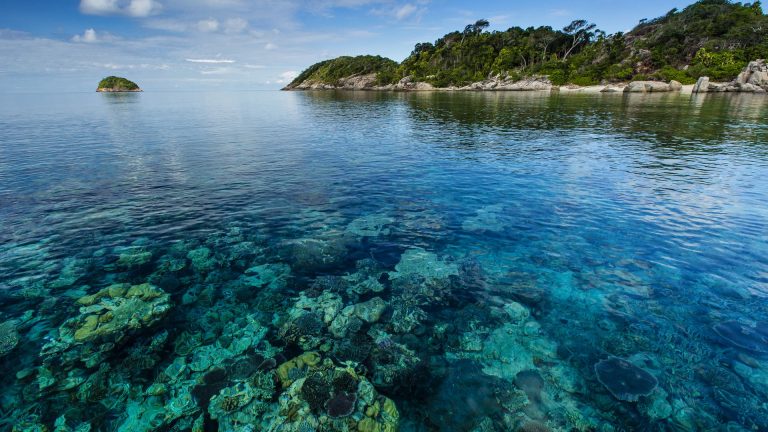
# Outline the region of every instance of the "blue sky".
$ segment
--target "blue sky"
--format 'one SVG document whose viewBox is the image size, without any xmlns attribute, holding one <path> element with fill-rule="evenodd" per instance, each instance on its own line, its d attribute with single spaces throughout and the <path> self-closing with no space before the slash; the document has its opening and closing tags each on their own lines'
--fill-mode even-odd
<svg viewBox="0 0 768 432">
<path fill-rule="evenodd" d="M 135 80 L 146 90 L 156 91 L 189 88 L 263 89 L 280 87 L 304 68 L 317 61 L 341 55 L 380 54 L 399 61 L 406 57 L 417 42 L 431 41 L 480 18 L 489 19 L 492 29 L 546 25 L 561 28 L 576 18 L 588 19 L 609 33 L 631 29 L 641 18 L 655 18 L 675 7 L 682 8 L 691 1 L 627 0 L 598 1 L 564 0 L 545 1 L 513 0 L 500 1 L 407 0 L 8 0 L 0 19 L 0 92 L 64 89 L 75 91 L 91 91 L 99 79 L 107 75 L 121 75 Z"/>
</svg>

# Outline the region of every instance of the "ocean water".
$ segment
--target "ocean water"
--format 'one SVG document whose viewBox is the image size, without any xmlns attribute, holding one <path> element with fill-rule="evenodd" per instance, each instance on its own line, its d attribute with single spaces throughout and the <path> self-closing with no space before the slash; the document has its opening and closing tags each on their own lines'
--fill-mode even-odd
<svg viewBox="0 0 768 432">
<path fill-rule="evenodd" d="M 0 368 L 0 431 L 68 431 L 747 431 L 768 430 L 768 101 L 764 96 L 580 95 L 489 93 L 245 93 L 202 93 L 7 95 L 0 103 Z"/>
</svg>

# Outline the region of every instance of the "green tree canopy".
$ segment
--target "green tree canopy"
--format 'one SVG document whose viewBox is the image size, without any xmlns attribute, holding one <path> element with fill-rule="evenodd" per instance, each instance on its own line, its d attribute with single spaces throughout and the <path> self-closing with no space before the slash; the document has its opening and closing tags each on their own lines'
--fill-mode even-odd
<svg viewBox="0 0 768 432">
<path fill-rule="evenodd" d="M 139 90 L 139 86 L 135 83 L 125 78 L 121 77 L 114 76 L 110 76 L 101 80 L 97 87 L 100 89 L 108 89 L 124 91 L 128 91 Z"/>
<path fill-rule="evenodd" d="M 731 80 L 751 60 L 768 57 L 768 19 L 759 2 L 741 3 L 724 0 L 701 0 L 681 10 L 673 9 L 663 16 L 651 20 L 643 19 L 631 32 L 608 35 L 586 20 L 575 20 L 560 31 L 548 26 L 522 28 L 512 27 L 503 31 L 488 31 L 490 24 L 485 18 L 466 25 L 463 30 L 449 33 L 433 42 L 417 43 L 410 55 L 399 65 L 390 60 L 371 56 L 345 57 L 316 64 L 300 75 L 297 82 L 310 78 L 330 83 L 354 73 L 377 72 L 381 83 L 393 83 L 406 76 L 441 87 L 465 85 L 497 74 L 514 78 L 546 74 L 556 84 L 572 83 L 584 85 L 635 79 L 678 80 L 688 84 L 705 75 L 718 80 Z"/>
</svg>

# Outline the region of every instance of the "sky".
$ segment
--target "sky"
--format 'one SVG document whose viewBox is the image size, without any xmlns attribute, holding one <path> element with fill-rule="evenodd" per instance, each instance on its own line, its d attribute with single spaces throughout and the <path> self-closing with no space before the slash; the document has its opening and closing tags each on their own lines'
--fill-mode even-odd
<svg viewBox="0 0 768 432">
<path fill-rule="evenodd" d="M 0 17 L 0 92 L 53 91 L 93 91 L 99 80 L 108 75 L 124 76 L 136 82 L 146 91 L 168 91 L 198 89 L 232 89 L 255 90 L 280 88 L 305 68 L 318 61 L 342 55 L 376 54 L 402 61 L 418 42 L 432 41 L 481 18 L 490 20 L 490 30 L 545 25 L 560 29 L 575 19 L 587 19 L 608 33 L 630 30 L 640 19 L 661 16 L 674 7 L 682 8 L 693 1 L 627 0 L 556 0 L 542 1 L 520 0 L 79 0 L 5 0 Z"/>
</svg>

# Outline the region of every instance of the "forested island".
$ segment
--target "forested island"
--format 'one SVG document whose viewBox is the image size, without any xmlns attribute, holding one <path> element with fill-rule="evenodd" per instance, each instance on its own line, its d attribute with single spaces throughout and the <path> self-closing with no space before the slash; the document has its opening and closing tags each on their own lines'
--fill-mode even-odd
<svg viewBox="0 0 768 432">
<path fill-rule="evenodd" d="M 436 88 L 535 90 L 558 86 L 589 86 L 633 82 L 671 82 L 670 91 L 680 85 L 693 84 L 705 76 L 698 88 L 705 91 L 763 91 L 768 89 L 768 73 L 763 62 L 749 62 L 768 57 L 768 16 L 764 14 L 760 2 L 737 3 L 726 0 L 701 0 L 681 10 L 673 9 L 663 16 L 653 19 L 641 19 L 636 27 L 627 33 L 607 34 L 588 20 L 576 20 L 559 31 L 549 26 L 523 28 L 513 27 L 503 31 L 488 31 L 489 21 L 482 19 L 441 37 L 434 42 L 418 43 L 402 63 L 378 56 L 341 57 L 321 62 L 309 67 L 287 86 L 285 90 L 336 88 L 426 90 Z M 720 86 L 710 85 L 708 80 L 732 83 Z"/>
<path fill-rule="evenodd" d="M 97 87 L 97 92 L 142 92 L 141 88 L 134 82 L 122 77 L 110 76 L 101 80 Z"/>
</svg>

